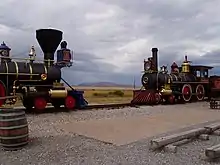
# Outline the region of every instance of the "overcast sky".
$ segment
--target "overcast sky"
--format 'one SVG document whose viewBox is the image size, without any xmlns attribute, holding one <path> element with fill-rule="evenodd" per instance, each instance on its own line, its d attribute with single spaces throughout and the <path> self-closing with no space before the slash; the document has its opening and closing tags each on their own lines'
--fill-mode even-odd
<svg viewBox="0 0 220 165">
<path fill-rule="evenodd" d="M 200 64 L 206 64 L 214 66 L 218 66 L 220 61 L 219 52 L 220 54 L 220 12 L 219 8 L 220 4 L 220 0 L 64 0 L 60 1 L 56 0 L 5 0 L 0 3 L 0 40 L 4 41 L 12 48 L 11 52 L 12 56 L 27 56 L 29 50 L 32 45 L 39 46 L 35 38 L 35 30 L 41 28 L 57 28 L 64 32 L 63 39 L 68 41 L 68 47 L 74 50 L 74 58 L 75 62 L 71 68 L 65 70 L 64 78 L 75 84 L 83 82 L 106 81 L 110 81 L 128 84 L 132 84 L 135 75 L 136 81 L 140 81 L 141 72 L 143 69 L 143 60 L 151 55 L 151 48 L 156 46 L 159 50 L 159 65 L 171 65 L 174 60 L 179 63 L 184 60 L 184 55 L 187 54 L 189 60 L 193 60 L 193 63 Z M 37 58 L 43 58 L 41 50 L 37 48 Z"/>
</svg>

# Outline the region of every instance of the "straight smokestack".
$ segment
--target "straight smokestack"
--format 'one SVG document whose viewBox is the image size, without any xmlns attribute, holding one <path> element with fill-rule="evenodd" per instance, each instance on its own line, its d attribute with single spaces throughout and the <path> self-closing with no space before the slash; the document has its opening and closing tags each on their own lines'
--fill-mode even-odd
<svg viewBox="0 0 220 165">
<path fill-rule="evenodd" d="M 153 61 L 155 68 L 154 67 L 155 71 L 159 72 L 158 71 L 158 60 L 157 55 L 158 49 L 156 48 L 152 48 L 152 55 Z"/>
</svg>

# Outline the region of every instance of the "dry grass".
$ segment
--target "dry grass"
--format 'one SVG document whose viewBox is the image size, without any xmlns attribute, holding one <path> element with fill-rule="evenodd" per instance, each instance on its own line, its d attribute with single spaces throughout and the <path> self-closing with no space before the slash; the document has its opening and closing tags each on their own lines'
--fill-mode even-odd
<svg viewBox="0 0 220 165">
<path fill-rule="evenodd" d="M 109 87 L 74 87 L 79 90 L 83 90 L 85 92 L 84 95 L 85 99 L 90 103 L 88 104 L 100 104 L 117 103 L 127 103 L 131 101 L 133 96 L 133 89 L 131 88 L 110 87 Z"/>
</svg>

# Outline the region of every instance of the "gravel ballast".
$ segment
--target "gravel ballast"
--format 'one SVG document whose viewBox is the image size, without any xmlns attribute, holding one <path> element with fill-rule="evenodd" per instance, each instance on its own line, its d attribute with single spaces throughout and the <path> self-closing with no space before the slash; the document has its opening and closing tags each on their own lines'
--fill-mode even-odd
<svg viewBox="0 0 220 165">
<path fill-rule="evenodd" d="M 186 165 L 219 164 L 220 162 L 210 162 L 205 159 L 204 150 L 209 147 L 220 143 L 220 137 L 216 136 L 210 136 L 210 140 L 206 141 L 198 140 L 189 143 L 179 147 L 177 153 L 172 153 L 160 151 L 153 152 L 149 150 L 149 142 L 151 138 L 142 140 L 121 146 L 117 146 L 103 142 L 90 138 L 84 136 L 76 135 L 72 133 L 68 133 L 59 128 L 58 125 L 64 123 L 69 123 L 72 121 L 85 121 L 93 119 L 113 118 L 135 116 L 150 115 L 158 113 L 165 113 L 169 111 L 180 111 L 189 108 L 209 109 L 207 103 L 191 103 L 191 104 L 167 106 L 162 105 L 153 107 L 148 106 L 139 108 L 126 108 L 118 110 L 117 109 L 111 110 L 102 110 L 82 111 L 70 112 L 48 113 L 36 115 L 37 114 L 27 114 L 30 132 L 30 142 L 28 146 L 18 151 L 6 151 L 0 150 L 0 164 L 5 165 L 19 165 L 38 164 L 47 165 L 52 164 L 56 165 L 74 164 L 91 165 L 95 164 L 112 165 L 131 165 L 147 164 L 154 165 L 164 165 L 168 164 L 173 165 Z"/>
</svg>

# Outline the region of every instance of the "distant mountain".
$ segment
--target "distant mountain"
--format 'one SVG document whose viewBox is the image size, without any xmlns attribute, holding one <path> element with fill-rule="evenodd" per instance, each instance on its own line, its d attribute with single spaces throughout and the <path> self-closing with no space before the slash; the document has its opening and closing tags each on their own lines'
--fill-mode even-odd
<svg viewBox="0 0 220 165">
<path fill-rule="evenodd" d="M 96 82 L 92 83 L 84 83 L 78 84 L 78 86 L 82 86 L 87 87 L 87 86 L 92 87 L 133 87 L 133 85 L 119 84 L 112 82 Z"/>
</svg>

